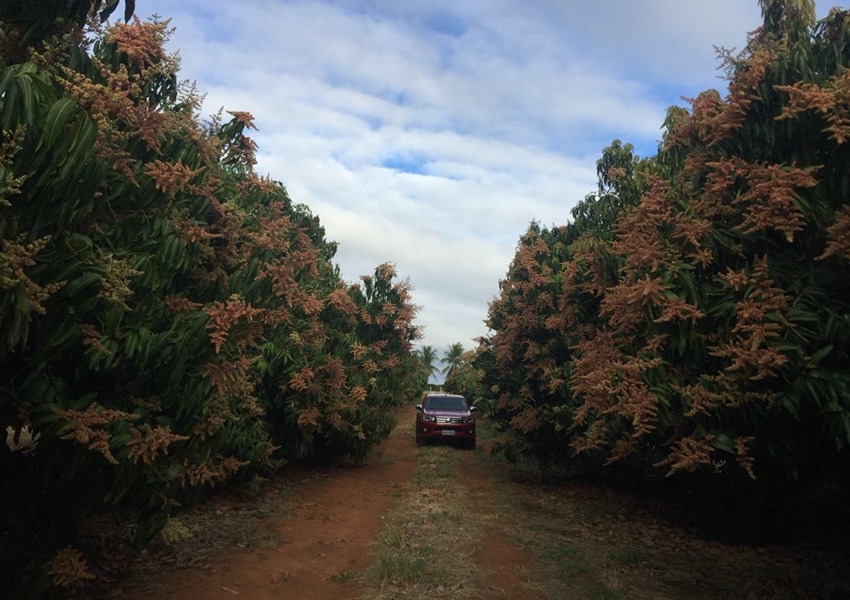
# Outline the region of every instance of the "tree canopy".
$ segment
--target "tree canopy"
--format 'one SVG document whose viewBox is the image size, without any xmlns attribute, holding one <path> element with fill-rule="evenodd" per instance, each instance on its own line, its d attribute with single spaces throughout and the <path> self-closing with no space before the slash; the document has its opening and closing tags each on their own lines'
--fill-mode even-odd
<svg viewBox="0 0 850 600">
<path fill-rule="evenodd" d="M 487 322 L 494 333 L 478 347 L 493 418 L 508 435 L 504 448 L 512 454 L 527 453 L 545 461 L 585 456 L 601 464 L 629 464 L 660 475 L 694 472 L 760 486 L 830 480 L 848 472 L 850 439 L 850 287 L 850 192 L 849 155 L 850 12 L 836 9 L 816 24 L 811 1 L 762 1 L 765 25 L 751 34 L 743 53 L 723 56 L 729 84 L 725 98 L 712 89 L 668 111 L 662 143 L 655 156 L 639 160 L 629 146 L 615 140 L 598 163 L 599 189 L 576 206 L 571 223 L 546 229 L 535 224 L 521 237 L 499 296 L 491 305 Z"/>
<path fill-rule="evenodd" d="M 427 379 L 411 344 L 419 338 L 409 280 L 399 280 L 393 264 L 381 264 L 357 283 L 344 282 L 332 261 L 336 248 L 308 207 L 294 203 L 283 185 L 254 172 L 256 145 L 248 135 L 255 126 L 250 112 L 234 111 L 201 118 L 199 94 L 178 81 L 178 61 L 163 49 L 168 33 L 165 23 L 138 21 L 80 28 L 90 8 L 109 14 L 120 2 L 47 2 L 2 3 L 0 65 L 0 366 L 0 431 L 9 432 L 13 442 L 0 444 L 0 563 L 0 588 L 11 597 L 32 597 L 86 584 L 93 575 L 89 559 L 97 554 L 100 540 L 86 536 L 87 525 L 107 514 L 122 514 L 140 545 L 158 533 L 179 510 L 210 488 L 232 480 L 255 486 L 286 462 L 306 458 L 359 458 L 388 435 L 395 422 L 389 408 L 419 395 Z"/>
</svg>

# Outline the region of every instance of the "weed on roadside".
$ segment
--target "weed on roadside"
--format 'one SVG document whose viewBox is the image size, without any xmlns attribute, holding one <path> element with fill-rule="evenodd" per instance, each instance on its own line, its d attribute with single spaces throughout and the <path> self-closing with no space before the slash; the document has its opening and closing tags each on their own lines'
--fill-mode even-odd
<svg viewBox="0 0 850 600">
<path fill-rule="evenodd" d="M 285 570 L 280 572 L 273 575 L 271 581 L 275 584 L 285 583 L 289 581 L 290 577 L 290 574 L 288 570 Z"/>
<path fill-rule="evenodd" d="M 401 529 L 398 525 L 393 523 L 394 524 L 387 524 L 381 532 L 376 537 L 377 542 L 384 546 L 391 548 L 401 548 L 404 539 L 404 535 Z"/>
<path fill-rule="evenodd" d="M 644 562 L 647 558 L 648 554 L 646 550 L 642 548 L 632 546 L 628 546 L 612 552 L 608 555 L 610 559 L 624 566 L 632 566 Z"/>
<path fill-rule="evenodd" d="M 616 572 L 612 570 L 602 572 L 600 576 L 601 582 L 595 591 L 594 596 L 600 600 L 623 600 L 626 598 L 624 587 Z"/>
<path fill-rule="evenodd" d="M 577 577 L 587 572 L 588 568 L 577 545 L 556 539 L 547 540 L 543 538 L 536 541 L 537 549 L 535 554 L 551 565 L 554 573 L 564 582 L 571 582 Z"/>
<path fill-rule="evenodd" d="M 335 582 L 340 583 L 346 583 L 352 580 L 357 576 L 356 572 L 349 570 L 345 570 L 332 574 L 330 579 Z"/>
<path fill-rule="evenodd" d="M 417 581 L 426 571 L 426 562 L 423 558 L 419 558 L 412 556 L 408 553 L 387 553 L 379 558 L 378 567 L 378 575 L 381 581 L 385 582 L 389 581 L 395 583 L 402 581 L 408 583 Z"/>
</svg>

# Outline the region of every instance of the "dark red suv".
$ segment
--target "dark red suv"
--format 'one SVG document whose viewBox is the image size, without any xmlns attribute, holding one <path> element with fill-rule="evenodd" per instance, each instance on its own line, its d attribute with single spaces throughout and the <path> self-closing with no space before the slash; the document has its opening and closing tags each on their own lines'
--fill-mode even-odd
<svg viewBox="0 0 850 600">
<path fill-rule="evenodd" d="M 469 405 L 464 397 L 460 395 L 442 394 L 428 394 L 422 404 L 416 404 L 417 415 L 416 422 L 416 441 L 419 446 L 427 441 L 439 439 L 462 443 L 469 448 L 474 449 L 476 441 L 476 427 L 473 413 L 477 408 Z"/>
</svg>

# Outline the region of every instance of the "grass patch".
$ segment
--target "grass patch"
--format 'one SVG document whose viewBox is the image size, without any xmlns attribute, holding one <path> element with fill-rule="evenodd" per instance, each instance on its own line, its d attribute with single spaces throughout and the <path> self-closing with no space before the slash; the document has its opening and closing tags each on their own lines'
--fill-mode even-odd
<svg viewBox="0 0 850 600">
<path fill-rule="evenodd" d="M 606 520 L 610 515 L 609 511 L 602 507 L 592 506 L 586 506 L 581 511 L 581 515 L 587 522 L 596 523 Z"/>
<path fill-rule="evenodd" d="M 618 589 L 608 587 L 604 585 L 597 589 L 594 595 L 599 600 L 623 600 L 624 596 L 622 592 Z"/>
<path fill-rule="evenodd" d="M 639 547 L 629 546 L 612 552 L 609 554 L 609 558 L 625 566 L 633 566 L 645 561 L 649 555 L 645 549 Z"/>
<path fill-rule="evenodd" d="M 456 513 L 451 513 L 444 510 L 442 511 L 429 512 L 425 517 L 426 519 L 431 520 L 437 520 L 458 521 L 461 519 L 460 515 Z"/>
<path fill-rule="evenodd" d="M 383 546 L 391 548 L 401 548 L 402 544 L 404 541 L 404 535 L 398 524 L 393 523 L 386 526 L 376 537 L 377 541 Z"/>
<path fill-rule="evenodd" d="M 272 583 L 277 584 L 288 582 L 290 578 L 290 574 L 288 570 L 286 570 L 276 573 L 272 576 Z"/>
<path fill-rule="evenodd" d="M 349 570 L 345 570 L 338 572 L 331 575 L 331 580 L 338 583 L 346 583 L 355 579 L 357 575 L 356 572 Z"/>
<path fill-rule="evenodd" d="M 453 600 L 487 596 L 473 593 L 471 588 L 477 576 L 477 568 L 471 556 L 471 549 L 480 534 L 479 525 L 472 519 L 462 518 L 470 512 L 468 492 L 458 479 L 458 464 L 464 457 L 464 451 L 450 446 L 434 445 L 419 447 L 416 452 L 416 466 L 411 480 L 398 488 L 391 507 L 384 517 L 384 527 L 374 540 L 371 552 L 374 557 L 373 565 L 359 575 L 359 582 L 364 591 L 362 597 L 370 600 L 396 598 L 401 594 L 408 600 L 423 600 L 437 597 Z"/>
<path fill-rule="evenodd" d="M 556 561 L 567 559 L 572 560 L 576 560 L 579 555 L 579 550 L 575 545 L 566 543 L 556 543 L 547 548 L 544 553 L 545 558 Z"/>
<path fill-rule="evenodd" d="M 577 545 L 560 542 L 556 542 L 544 547 L 539 553 L 542 557 L 553 565 L 555 573 L 557 573 L 562 580 L 569 581 L 583 574 L 588 572 L 588 568 L 580 556 L 580 551 Z"/>
<path fill-rule="evenodd" d="M 407 554 L 389 554 L 380 557 L 378 567 L 378 576 L 382 582 L 405 583 L 415 582 L 426 573 L 427 562 L 422 558 L 411 556 Z"/>
</svg>

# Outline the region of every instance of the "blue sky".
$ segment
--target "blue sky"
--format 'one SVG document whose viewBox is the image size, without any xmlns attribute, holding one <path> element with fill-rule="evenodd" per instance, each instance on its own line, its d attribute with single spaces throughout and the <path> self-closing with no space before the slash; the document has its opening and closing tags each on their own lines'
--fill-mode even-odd
<svg viewBox="0 0 850 600">
<path fill-rule="evenodd" d="M 183 79 L 192 80 L 206 97 L 203 111 L 246 110 L 255 115 L 259 153 L 257 171 L 284 183 L 295 202 L 307 204 L 320 218 L 330 239 L 340 243 L 336 259 L 344 278 L 354 282 L 383 262 L 394 262 L 401 277 L 410 277 L 426 343 L 441 352 L 453 342 L 472 348 L 475 338 L 488 333 L 483 319 L 512 258 L 519 237 L 533 219 L 545 225 L 566 224 L 571 207 L 596 187 L 595 161 L 614 138 L 633 144 L 640 155 L 654 154 L 666 108 L 711 87 L 723 91 L 714 46 L 743 48 L 747 33 L 761 25 L 757 0 L 428 0 L 300 1 L 136 0 L 137 15 L 170 18 L 174 31 L 169 48 L 180 53 Z M 822 17 L 833 4 L 817 6 Z"/>
</svg>

